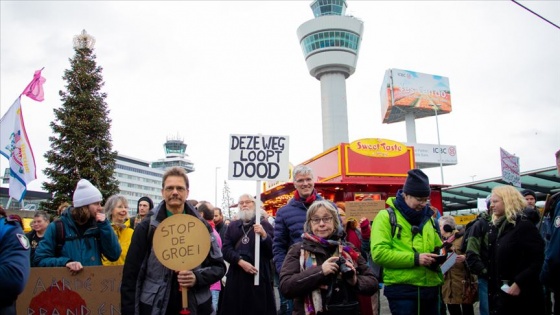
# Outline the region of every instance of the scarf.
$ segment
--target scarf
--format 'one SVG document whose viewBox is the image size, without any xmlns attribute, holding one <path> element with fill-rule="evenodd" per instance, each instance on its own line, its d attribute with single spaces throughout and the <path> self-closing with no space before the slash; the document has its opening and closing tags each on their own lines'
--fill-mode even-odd
<svg viewBox="0 0 560 315">
<path fill-rule="evenodd" d="M 295 200 L 300 201 L 304 204 L 306 208 L 310 208 L 308 207 L 315 201 L 317 197 L 316 190 L 314 189 L 310 196 L 309 196 L 304 200 L 300 197 L 299 192 L 296 190 L 294 194 L 294 196 Z"/>
<path fill-rule="evenodd" d="M 423 210 L 419 211 L 413 209 L 409 207 L 406 203 L 402 194 L 402 190 L 398 190 L 395 201 L 395 205 L 397 208 L 409 223 L 414 226 L 419 226 L 422 222 L 422 218 L 427 215 L 429 215 L 428 211 L 429 207 L 426 205 Z"/>
<path fill-rule="evenodd" d="M 336 247 L 336 249 L 333 256 L 337 255 L 341 256 L 347 260 L 352 262 L 356 267 L 359 254 L 349 246 L 344 244 L 340 241 L 332 239 L 326 239 L 307 233 L 302 233 L 302 239 L 316 243 L 326 248 L 331 247 L 331 248 Z M 306 315 L 314 315 L 318 312 L 323 312 L 323 303 L 320 288 L 317 288 L 308 295 L 304 296 L 304 309 Z M 300 270 L 303 271 L 317 266 L 317 262 L 315 254 L 307 251 L 302 248 L 300 254 Z"/>
</svg>

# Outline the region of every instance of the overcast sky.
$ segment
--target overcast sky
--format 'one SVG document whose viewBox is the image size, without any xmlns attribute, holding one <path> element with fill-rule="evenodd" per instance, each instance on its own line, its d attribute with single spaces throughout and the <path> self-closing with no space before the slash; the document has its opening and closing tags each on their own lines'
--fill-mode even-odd
<svg viewBox="0 0 560 315">
<path fill-rule="evenodd" d="M 113 149 L 122 154 L 150 161 L 164 157 L 163 145 L 167 137 L 181 137 L 188 145 L 187 152 L 197 168 L 191 175 L 191 198 L 214 202 L 216 167 L 220 202 L 223 181 L 227 179 L 229 134 L 286 135 L 290 137 L 290 162 L 296 165 L 322 152 L 320 82 L 309 75 L 296 34 L 298 26 L 314 17 L 307 1 L 111 1 L 2 1 L 0 8 L 0 115 L 4 114 L 31 79 L 35 70 L 45 67 L 45 102 L 39 103 L 27 98 L 22 99 L 26 128 L 36 159 L 38 179 L 27 187 L 36 191 L 46 179 L 42 171 L 47 165 L 43 156 L 49 148 L 50 123 L 54 118 L 53 109 L 62 106 L 58 91 L 65 88 L 62 73 L 70 67 L 68 59 L 74 56 L 72 38 L 84 29 L 96 39 L 97 64 L 102 67 L 112 127 Z M 346 12 L 364 21 L 364 32 L 355 74 L 346 80 L 350 142 L 363 138 L 382 138 L 406 142 L 406 123 L 382 124 L 379 93 L 385 70 L 395 68 L 449 77 L 453 112 L 439 117 L 441 144 L 457 145 L 458 165 L 444 167 L 445 184 L 452 185 L 501 176 L 499 147 L 519 156 L 522 172 L 554 165 L 554 152 L 560 148 L 560 30 L 510 1 L 350 1 Z M 520 1 L 524 5 L 560 26 L 560 1 Z M 416 120 L 417 143 L 437 144 L 436 122 L 434 116 Z M 245 192 L 256 193 L 255 181 L 228 181 L 234 198 Z M 432 183 L 441 183 L 439 168 L 426 169 Z M 0 163 L 1 171 L 9 164 L 2 156 Z"/>
</svg>

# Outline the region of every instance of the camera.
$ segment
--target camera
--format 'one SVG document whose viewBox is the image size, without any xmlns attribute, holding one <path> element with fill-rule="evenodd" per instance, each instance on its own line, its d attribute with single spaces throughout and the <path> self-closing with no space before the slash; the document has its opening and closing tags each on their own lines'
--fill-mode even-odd
<svg viewBox="0 0 560 315">
<path fill-rule="evenodd" d="M 344 257 L 339 257 L 339 258 L 336 262 L 339 267 L 339 271 L 342 275 L 343 278 L 348 279 L 352 278 L 354 276 L 354 272 L 351 268 L 346 265 L 346 259 L 342 258 Z"/>
</svg>

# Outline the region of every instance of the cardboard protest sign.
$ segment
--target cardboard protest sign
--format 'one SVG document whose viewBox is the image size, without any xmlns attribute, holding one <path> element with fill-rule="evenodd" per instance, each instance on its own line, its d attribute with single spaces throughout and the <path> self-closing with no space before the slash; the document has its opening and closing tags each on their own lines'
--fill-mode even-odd
<svg viewBox="0 0 560 315">
<path fill-rule="evenodd" d="M 165 219 L 159 224 L 154 233 L 153 246 L 154 252 L 159 261 L 166 267 L 175 271 L 190 270 L 201 264 L 208 255 L 210 248 L 210 235 L 208 230 L 202 221 L 198 218 L 191 215 L 181 214 L 175 214 Z"/>
<path fill-rule="evenodd" d="M 228 172 L 228 178 L 231 180 L 279 180 L 284 181 L 288 180 L 290 175 L 289 166 L 289 136 L 245 135 L 230 135 L 230 148 Z"/>
<path fill-rule="evenodd" d="M 16 306 L 18 314 L 120 314 L 120 290 L 123 266 L 87 266 L 79 273 L 73 276 L 68 269 L 64 267 L 43 268 L 39 267 L 31 268 L 30 276 L 23 293 L 18 297 Z"/>
<path fill-rule="evenodd" d="M 345 202 L 346 211 L 345 209 L 346 218 L 354 218 L 359 221 L 361 217 L 365 217 L 371 221 L 372 221 L 380 210 L 385 209 L 385 200 L 379 201 L 349 201 Z"/>
<path fill-rule="evenodd" d="M 167 218 L 160 223 L 154 232 L 153 247 L 154 252 L 159 261 L 167 268 L 177 271 L 189 270 L 193 269 L 201 264 L 207 256 L 210 250 L 210 234 L 204 223 L 198 218 L 194 216 L 185 214 L 176 214 Z M 187 287 L 182 287 L 182 303 L 183 309 L 180 314 L 191 314 L 188 309 Z"/>
</svg>

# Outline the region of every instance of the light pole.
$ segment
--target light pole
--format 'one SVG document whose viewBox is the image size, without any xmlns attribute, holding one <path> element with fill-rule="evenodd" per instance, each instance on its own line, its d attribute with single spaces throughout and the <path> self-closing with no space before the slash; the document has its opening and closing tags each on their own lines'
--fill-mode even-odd
<svg viewBox="0 0 560 315">
<path fill-rule="evenodd" d="M 217 207 L 218 207 L 217 200 L 218 182 L 217 179 L 218 169 L 220 169 L 220 167 L 215 167 L 215 201 L 214 206 Z"/>
<path fill-rule="evenodd" d="M 435 104 L 431 106 L 433 106 L 435 113 L 436 122 L 437 134 L 438 142 L 439 160 L 441 176 L 441 184 L 444 184 L 443 165 L 442 164 L 442 153 L 440 139 L 439 127 L 438 118 L 438 113 L 439 105 L 437 104 Z"/>
</svg>

